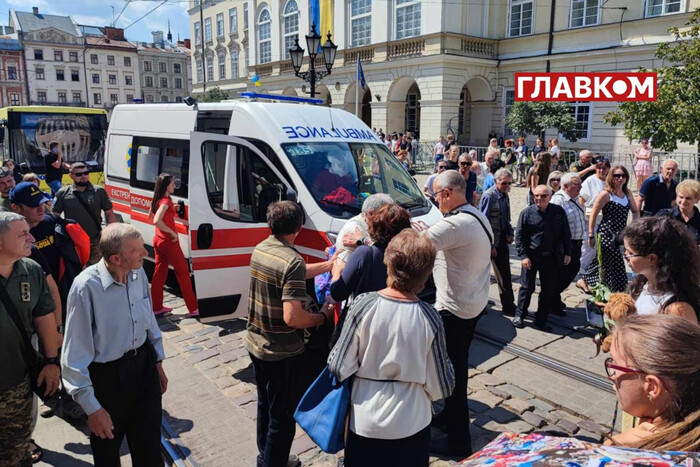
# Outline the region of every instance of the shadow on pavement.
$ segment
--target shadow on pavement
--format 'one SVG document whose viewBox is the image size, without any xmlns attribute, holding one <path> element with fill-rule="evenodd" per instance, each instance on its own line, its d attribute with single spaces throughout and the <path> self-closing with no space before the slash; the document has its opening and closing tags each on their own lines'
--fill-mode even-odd
<svg viewBox="0 0 700 467">
<path fill-rule="evenodd" d="M 184 433 L 191 431 L 194 425 L 194 424 L 191 420 L 185 419 L 177 418 L 169 414 L 168 410 L 163 410 L 163 416 L 166 420 L 168 424 L 178 435 Z"/>
<path fill-rule="evenodd" d="M 43 452 L 44 454 L 40 463 L 52 466 L 80 467 L 93 465 L 89 462 L 73 458 L 70 455 L 53 451 L 43 448 Z M 90 446 L 87 446 L 87 454 L 91 454 Z M 67 444 L 65 448 L 69 448 Z M 68 444 L 74 444 L 73 442 Z"/>
</svg>

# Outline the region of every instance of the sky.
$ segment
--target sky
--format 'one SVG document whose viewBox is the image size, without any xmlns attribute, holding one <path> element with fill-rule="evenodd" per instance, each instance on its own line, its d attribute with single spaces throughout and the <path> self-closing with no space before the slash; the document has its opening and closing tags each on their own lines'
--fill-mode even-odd
<svg viewBox="0 0 700 467">
<path fill-rule="evenodd" d="M 116 23 L 116 27 L 126 28 L 125 33 L 127 39 L 133 41 L 144 41 L 148 42 L 152 41 L 151 31 L 163 30 L 167 35 L 168 21 L 169 19 L 174 42 L 180 34 L 181 40 L 189 36 L 189 18 L 187 10 L 189 4 L 188 0 L 129 0 L 0 0 L 0 24 L 9 25 L 9 10 L 14 9 L 18 11 L 31 11 L 34 6 L 39 8 L 40 13 L 71 16 L 77 23 L 101 26 L 109 26 L 116 17 L 122 12 Z"/>
</svg>

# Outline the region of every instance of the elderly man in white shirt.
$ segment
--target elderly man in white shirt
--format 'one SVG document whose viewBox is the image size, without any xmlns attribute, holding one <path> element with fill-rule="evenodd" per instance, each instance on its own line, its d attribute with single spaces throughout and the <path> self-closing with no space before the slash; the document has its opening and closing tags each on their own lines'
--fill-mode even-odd
<svg viewBox="0 0 700 467">
<path fill-rule="evenodd" d="M 365 217 L 375 212 L 385 205 L 394 203 L 393 199 L 387 194 L 382 193 L 378 193 L 369 196 L 363 203 L 361 213 L 347 220 L 337 235 L 337 239 L 335 245 L 337 251 L 340 251 L 338 258 L 346 262 L 349 257 L 359 245 L 369 245 L 371 242 L 368 231 L 368 225 Z M 346 237 L 346 234 L 353 234 Z"/>
<path fill-rule="evenodd" d="M 437 290 L 435 307 L 441 315 L 446 333 L 447 351 L 455 371 L 455 389 L 452 395 L 445 400 L 445 410 L 434 420 L 433 425 L 446 427 L 448 437 L 431 444 L 431 452 L 453 456 L 468 457 L 471 453 L 471 440 L 469 430 L 469 414 L 467 400 L 468 357 L 477 322 L 487 304 L 490 284 L 492 232 L 488 219 L 478 210 L 468 203 L 465 196 L 466 182 L 458 171 L 446 171 L 435 178 L 435 198 L 444 217 L 424 233 L 435 245 L 438 251 L 433 271 L 433 275 Z"/>
</svg>

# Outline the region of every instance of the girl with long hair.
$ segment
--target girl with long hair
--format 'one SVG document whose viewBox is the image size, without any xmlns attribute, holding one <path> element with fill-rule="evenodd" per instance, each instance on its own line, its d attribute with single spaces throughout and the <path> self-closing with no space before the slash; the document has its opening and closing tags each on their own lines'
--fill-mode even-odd
<svg viewBox="0 0 700 467">
<path fill-rule="evenodd" d="M 199 317 L 197 300 L 193 291 L 187 263 L 179 244 L 179 238 L 175 228 L 174 217 L 176 213 L 176 209 L 170 197 L 175 192 L 175 182 L 173 176 L 162 172 L 156 179 L 150 212 L 153 216 L 153 222 L 156 228 L 156 234 L 153 239 L 153 243 L 155 254 L 155 268 L 151 284 L 151 291 L 155 316 L 161 316 L 171 312 L 172 308 L 163 306 L 163 288 L 167 279 L 169 263 L 173 265 L 176 277 L 190 317 Z"/>
<path fill-rule="evenodd" d="M 592 248 L 596 246 L 596 239 L 595 222 L 598 215 L 602 210 L 602 219 L 598 227 L 597 233 L 600 238 L 601 257 L 600 262 L 595 260 L 590 263 L 583 277 L 585 283 L 589 288 L 598 284 L 599 278 L 599 269 L 602 268 L 603 282 L 612 292 L 624 292 L 627 287 L 627 277 L 623 258 L 618 237 L 627 224 L 628 215 L 631 210 L 634 221 L 639 217 L 639 211 L 631 192 L 627 186 L 629 179 L 629 173 L 623 165 L 617 165 L 610 170 L 606 178 L 605 189 L 596 197 L 589 220 L 589 244 Z"/>
<path fill-rule="evenodd" d="M 533 189 L 541 184 L 546 184 L 551 170 L 551 154 L 546 151 L 537 154 L 534 165 L 529 171 L 527 179 L 528 195 L 528 205 L 534 204 Z"/>
<path fill-rule="evenodd" d="M 700 327 L 677 316 L 667 315 L 631 315 L 616 326 L 610 351 L 611 357 L 606 360 L 605 365 L 608 376 L 613 382 L 618 401 L 625 412 L 640 418 L 640 425 L 611 438 L 605 443 L 633 448 L 660 451 L 700 451 L 700 365 Z"/>
<path fill-rule="evenodd" d="M 653 217 L 639 219 L 633 222 L 622 231 L 621 237 L 624 243 L 624 256 L 631 268 L 637 275 L 630 284 L 629 292 L 635 300 L 638 314 L 671 314 L 681 316 L 696 324 L 700 318 L 700 252 L 691 233 L 683 225 L 668 217 Z"/>
</svg>

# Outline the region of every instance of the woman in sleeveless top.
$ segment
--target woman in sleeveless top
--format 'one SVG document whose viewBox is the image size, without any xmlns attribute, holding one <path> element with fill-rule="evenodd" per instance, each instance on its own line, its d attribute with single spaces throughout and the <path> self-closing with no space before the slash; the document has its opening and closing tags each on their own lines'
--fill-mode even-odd
<svg viewBox="0 0 700 467">
<path fill-rule="evenodd" d="M 631 209 L 633 220 L 639 217 L 638 208 L 627 186 L 629 174 L 625 167 L 618 165 L 610 170 L 606 179 L 605 189 L 598 195 L 594 204 L 589 223 L 589 245 L 594 248 L 596 244 L 595 219 L 601 211 L 603 215 L 597 233 L 600 237 L 601 249 L 601 255 L 600 262 L 595 260 L 590 263 L 583 278 L 589 288 L 598 284 L 599 278 L 599 268 L 602 268 L 603 282 L 612 292 L 624 292 L 627 287 L 627 275 L 618 237 L 627 224 L 628 214 Z"/>
<path fill-rule="evenodd" d="M 652 150 L 648 145 L 648 139 L 641 139 L 641 147 L 634 150 L 635 163 L 634 168 L 636 179 L 637 191 L 639 191 L 644 182 L 649 178 L 652 172 L 651 160 Z"/>
<path fill-rule="evenodd" d="M 621 237 L 624 243 L 624 256 L 631 268 L 637 275 L 630 285 L 629 292 L 636 301 L 637 313 L 641 315 L 662 314 L 671 314 L 680 316 L 696 324 L 700 318 L 700 253 L 690 232 L 675 220 L 665 217 L 652 217 L 636 220 L 623 230 Z"/>
</svg>

